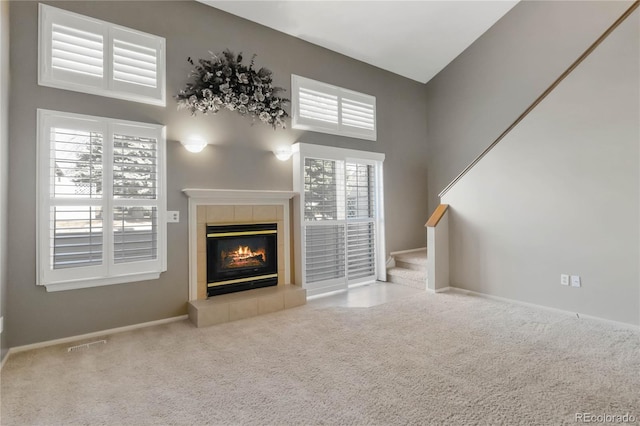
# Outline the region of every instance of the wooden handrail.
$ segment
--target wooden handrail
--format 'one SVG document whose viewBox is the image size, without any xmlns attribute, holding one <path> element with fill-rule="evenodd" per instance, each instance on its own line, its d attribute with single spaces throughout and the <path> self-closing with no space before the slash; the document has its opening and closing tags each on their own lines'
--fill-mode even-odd
<svg viewBox="0 0 640 426">
<path fill-rule="evenodd" d="M 486 149 L 474 160 L 448 185 L 440 192 L 439 197 L 443 196 L 486 155 L 510 132 L 540 103 L 579 65 L 630 15 L 637 9 L 640 4 L 640 0 L 637 0 L 592 44 L 555 80 L 527 109 Z"/>
<path fill-rule="evenodd" d="M 443 217 L 449 206 L 448 204 L 440 204 L 435 210 L 428 220 L 425 225 L 425 227 L 435 227 Z"/>
</svg>

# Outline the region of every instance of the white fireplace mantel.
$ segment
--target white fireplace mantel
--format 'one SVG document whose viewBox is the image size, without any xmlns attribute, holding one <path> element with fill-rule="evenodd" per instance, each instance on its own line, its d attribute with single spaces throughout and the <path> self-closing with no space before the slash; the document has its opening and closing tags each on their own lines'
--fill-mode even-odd
<svg viewBox="0 0 640 426">
<path fill-rule="evenodd" d="M 241 190 L 219 189 L 183 189 L 183 191 L 190 199 L 199 201 L 199 204 L 217 204 L 231 202 L 239 202 L 244 204 L 244 202 L 253 203 L 260 201 L 276 201 L 280 202 L 284 200 L 288 201 L 299 193 L 291 191 L 253 190 Z"/>
<path fill-rule="evenodd" d="M 251 190 L 209 189 L 188 188 L 182 190 L 189 198 L 189 260 L 190 264 L 189 271 L 189 301 L 197 300 L 197 207 L 209 205 L 283 205 L 284 234 L 285 278 L 285 284 L 290 284 L 290 225 L 291 221 L 289 203 L 298 193 L 291 191 Z"/>
</svg>

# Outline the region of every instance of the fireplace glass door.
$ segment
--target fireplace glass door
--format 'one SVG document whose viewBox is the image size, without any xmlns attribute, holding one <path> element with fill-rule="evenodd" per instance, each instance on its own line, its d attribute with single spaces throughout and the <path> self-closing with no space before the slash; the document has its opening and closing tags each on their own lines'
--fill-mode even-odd
<svg viewBox="0 0 640 426">
<path fill-rule="evenodd" d="M 207 284 L 209 296 L 273 285 L 277 285 L 277 224 L 257 224 L 218 226 L 207 226 Z"/>
</svg>

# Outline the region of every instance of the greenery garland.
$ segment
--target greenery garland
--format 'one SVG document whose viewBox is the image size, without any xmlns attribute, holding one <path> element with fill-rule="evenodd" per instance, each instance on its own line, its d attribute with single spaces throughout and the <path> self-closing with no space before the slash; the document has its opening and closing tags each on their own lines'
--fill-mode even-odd
<svg viewBox="0 0 640 426">
<path fill-rule="evenodd" d="M 198 59 L 197 66 L 190 57 L 186 60 L 195 67 L 190 74 L 191 81 L 187 83 L 186 88 L 180 91 L 176 97 L 179 109 L 188 109 L 194 116 L 198 111 L 205 114 L 216 113 L 223 109 L 237 112 L 243 116 L 247 115 L 262 122 L 270 125 L 274 128 L 285 128 L 285 120 L 288 114 L 283 108 L 290 100 L 277 95 L 285 89 L 272 85 L 272 72 L 264 67 L 257 70 L 253 68 L 256 55 L 254 54 L 248 67 L 242 63 L 243 58 L 241 53 L 236 55 L 227 49 L 221 54 L 211 54 L 211 59 Z"/>
</svg>

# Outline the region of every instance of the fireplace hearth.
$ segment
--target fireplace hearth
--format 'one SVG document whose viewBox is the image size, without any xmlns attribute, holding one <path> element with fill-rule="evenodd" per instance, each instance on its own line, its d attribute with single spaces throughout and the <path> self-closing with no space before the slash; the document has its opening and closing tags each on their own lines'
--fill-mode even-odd
<svg viewBox="0 0 640 426">
<path fill-rule="evenodd" d="M 252 289 L 278 285 L 277 238 L 277 224 L 273 223 L 259 224 L 207 225 L 206 244 L 207 268 L 207 297 Z"/>
</svg>

